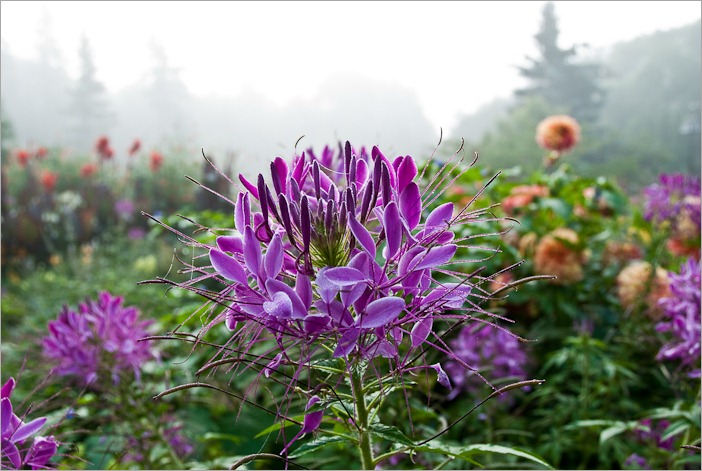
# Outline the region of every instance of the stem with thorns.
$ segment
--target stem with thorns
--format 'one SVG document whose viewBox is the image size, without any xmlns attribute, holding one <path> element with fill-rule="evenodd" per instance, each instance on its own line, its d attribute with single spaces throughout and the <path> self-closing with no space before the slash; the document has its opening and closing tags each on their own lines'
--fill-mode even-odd
<svg viewBox="0 0 702 471">
<path fill-rule="evenodd" d="M 353 368 L 351 374 L 351 382 L 354 398 L 356 405 L 356 421 L 359 431 L 359 437 L 358 446 L 361 457 L 362 469 L 369 470 L 375 467 L 372 451 L 371 442 L 371 435 L 368 429 L 368 411 L 366 407 L 361 375 L 358 368 Z"/>
</svg>

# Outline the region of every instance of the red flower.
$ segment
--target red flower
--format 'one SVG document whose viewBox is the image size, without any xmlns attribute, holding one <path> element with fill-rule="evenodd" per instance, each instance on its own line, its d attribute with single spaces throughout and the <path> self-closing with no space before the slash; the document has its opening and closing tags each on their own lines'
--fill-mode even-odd
<svg viewBox="0 0 702 471">
<path fill-rule="evenodd" d="M 44 146 L 40 147 L 36 150 L 35 155 L 36 158 L 43 159 L 47 154 L 47 150 Z"/>
<path fill-rule="evenodd" d="M 17 151 L 16 156 L 20 166 L 23 168 L 25 168 L 29 160 L 30 155 L 27 151 L 22 149 Z"/>
<path fill-rule="evenodd" d="M 128 152 L 130 157 L 131 156 L 132 156 L 138 152 L 141 147 L 141 142 L 139 139 L 135 139 L 130 148 Z"/>
<path fill-rule="evenodd" d="M 46 170 L 41 173 L 40 180 L 42 185 L 48 192 L 52 191 L 55 187 L 58 179 L 58 175 L 56 173 Z"/>
<path fill-rule="evenodd" d="M 80 168 L 80 172 L 79 172 L 82 177 L 89 177 L 96 173 L 97 169 L 97 165 L 93 163 L 86 163 Z"/>
<path fill-rule="evenodd" d="M 551 116 L 545 119 L 537 126 L 536 137 L 536 141 L 539 146 L 549 151 L 562 152 L 566 152 L 572 149 L 580 140 L 580 127 L 577 121 L 572 117 L 565 115 L 560 115 L 556 116 Z"/>
<path fill-rule="evenodd" d="M 113 157 L 114 153 L 109 144 L 109 139 L 105 136 L 101 136 L 97 141 L 95 146 L 96 150 L 102 160 L 108 160 Z"/>
<path fill-rule="evenodd" d="M 158 151 L 153 151 L 150 156 L 150 168 L 152 172 L 155 172 L 159 170 L 163 163 L 164 158 L 163 157 Z"/>
</svg>

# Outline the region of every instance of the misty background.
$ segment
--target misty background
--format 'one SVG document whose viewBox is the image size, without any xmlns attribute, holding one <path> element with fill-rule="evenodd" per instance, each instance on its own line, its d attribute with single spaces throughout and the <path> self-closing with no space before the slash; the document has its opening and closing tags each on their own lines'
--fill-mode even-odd
<svg viewBox="0 0 702 471">
<path fill-rule="evenodd" d="M 277 72 L 298 81 L 306 76 L 322 77 L 304 91 L 283 102 L 250 83 L 217 92 L 197 93 L 183 80 L 186 70 L 171 59 L 177 51 L 154 35 L 142 41 L 141 54 L 148 56 L 148 66 L 140 71 L 129 64 L 136 52 L 126 47 L 122 54 L 109 57 L 109 61 L 122 63 L 130 83 L 115 90 L 109 88 L 97 64 L 105 61 L 87 33 L 82 33 L 76 49 L 63 48 L 52 27 L 65 19 L 45 6 L 33 24 L 24 25 L 33 38 L 33 57 L 15 53 L 19 40 L 2 34 L 1 98 L 4 148 L 60 147 L 67 156 L 91 153 L 98 136 L 109 135 L 119 158 L 125 158 L 130 143 L 137 137 L 148 148 L 171 149 L 198 159 L 201 149 L 216 159 L 233 162 L 238 171 L 252 172 L 276 155 L 291 157 L 296 140 L 305 135 L 299 147 L 334 145 L 340 140 L 349 140 L 356 145 L 378 145 L 388 154 L 411 154 L 421 159 L 431 155 L 443 130 L 443 142 L 435 157 L 444 158 L 456 150 L 464 139 L 466 152 L 480 151 L 482 163 L 496 169 L 519 165 L 528 170 L 539 167 L 543 153 L 533 141 L 536 124 L 550 114 L 567 113 L 577 117 L 583 127 L 583 143 L 568 160 L 584 174 L 605 174 L 619 178 L 629 191 L 647 184 L 663 171 L 699 172 L 701 48 L 699 11 L 680 27 L 650 30 L 631 39 L 595 47 L 564 40 L 569 34 L 562 26 L 558 11 L 573 2 L 528 2 L 536 12 L 533 22 L 523 25 L 529 44 L 516 35 L 504 34 L 501 39 L 517 58 L 509 65 L 516 79 L 512 88 L 495 78 L 502 88 L 479 90 L 480 100 L 455 96 L 455 115 L 439 120 L 429 117 L 422 92 L 357 63 L 351 70 L 337 70 L 299 52 L 298 67 Z M 438 63 L 429 75 L 435 77 L 435 89 L 444 86 L 442 76 L 460 76 L 467 90 L 475 87 L 473 78 L 482 74 L 480 62 L 471 61 L 471 50 L 491 50 L 490 41 L 479 44 L 432 44 L 430 36 L 425 38 L 426 47 L 455 50 L 455 61 Z M 252 43 L 204 46 L 201 52 L 212 64 L 223 60 L 237 64 L 237 50 L 258 47 L 252 38 Z M 393 46 L 380 43 L 386 62 L 397 63 L 397 75 L 414 73 L 411 54 L 392 55 Z M 339 35 L 374 35 L 359 25 L 350 28 L 337 16 Z M 419 30 L 395 29 L 389 36 L 401 44 L 404 36 L 421 34 Z M 158 33 L 160 22 L 169 22 L 167 7 L 153 27 Z M 243 62 L 237 73 L 247 77 L 252 64 Z M 126 37 L 138 35 L 128 24 L 123 26 Z M 315 21 L 300 23 L 300 28 L 315 29 Z M 319 42 L 335 42 L 335 38 L 320 34 Z M 345 3 L 337 8 L 339 15 L 353 6 Z M 196 32 L 189 38 L 194 46 L 198 45 Z M 285 34 L 277 34 L 276 41 L 286 42 Z M 270 60 L 262 53 L 261 62 Z M 593 40 L 599 33 L 592 29 Z"/>
</svg>

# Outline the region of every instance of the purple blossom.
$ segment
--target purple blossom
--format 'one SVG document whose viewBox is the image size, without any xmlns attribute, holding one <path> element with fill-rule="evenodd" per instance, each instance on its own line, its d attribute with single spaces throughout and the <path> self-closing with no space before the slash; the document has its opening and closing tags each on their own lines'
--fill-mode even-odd
<svg viewBox="0 0 702 471">
<path fill-rule="evenodd" d="M 114 296 L 107 292 L 101 292 L 96 301 L 89 299 L 79 305 L 78 312 L 64 305 L 56 320 L 49 322 L 48 327 L 49 333 L 43 340 L 43 352 L 47 360 L 58 364 L 55 372 L 60 375 L 73 376 L 79 379 L 82 383 L 89 384 L 109 374 L 116 385 L 120 380 L 120 375 L 126 370 L 131 370 L 138 381 L 142 364 L 156 357 L 155 353 L 151 351 L 149 343 L 137 341 L 149 334 L 146 329 L 152 321 L 140 321 L 138 308 L 132 307 L 122 307 L 123 298 Z"/>
<path fill-rule="evenodd" d="M 644 419 L 639 421 L 639 425 L 635 431 L 635 435 L 640 442 L 646 444 L 652 444 L 659 448 L 669 451 L 673 451 L 673 444 L 674 440 L 672 437 L 664 440 L 663 437 L 665 431 L 671 423 L 666 420 L 660 420 L 655 423 L 655 426 L 651 419 Z"/>
<path fill-rule="evenodd" d="M 700 377 L 700 361 L 701 313 L 700 288 L 701 278 L 699 261 L 691 258 L 681 266 L 679 274 L 669 273 L 671 297 L 662 298 L 659 303 L 664 310 L 664 320 L 656 325 L 656 331 L 670 333 L 672 338 L 660 350 L 656 358 L 660 360 L 679 360 L 684 366 L 694 368 L 688 375 L 694 378 Z"/>
<path fill-rule="evenodd" d="M 455 208 L 453 203 L 434 204 L 453 180 L 460 163 L 447 164 L 420 189 L 422 174 L 410 155 L 388 159 L 378 148 L 354 150 L 348 142 L 336 153 L 327 147 L 318 158 L 311 150 L 295 157 L 290 164 L 278 156 L 271 164 L 269 184 L 262 174 L 252 181 L 240 174 L 242 189 L 233 202 L 234 228 L 231 235 L 218 236 L 214 245 L 207 245 L 171 228 L 186 243 L 204 250 L 204 265 L 187 264 L 184 273 L 193 275 L 189 281 L 154 280 L 196 292 L 212 301 L 213 316 L 204 331 L 222 323 L 232 332 L 229 343 L 210 360 L 209 365 L 231 356 L 271 379 L 286 366 L 295 368 L 286 378 L 290 391 L 314 361 L 331 357 L 343 359 L 349 376 L 358 371 L 357 365 L 368 360 L 387 360 L 389 375 L 397 377 L 417 369 L 434 370 L 441 385 L 451 388 L 449 378 L 439 363 L 429 364 L 427 352 L 449 358 L 459 368 L 470 369 L 470 365 L 444 339 L 447 329 L 459 321 L 469 321 L 473 325 L 492 325 L 492 318 L 501 318 L 480 307 L 490 297 L 480 286 L 485 278 L 476 274 L 468 275 L 450 268 L 452 264 L 481 262 L 499 249 L 475 244 L 474 239 L 489 234 L 479 234 L 456 239 L 453 231 L 463 225 L 493 220 L 488 209 Z M 318 411 L 306 415 L 303 430 L 312 430 L 321 416 Z M 203 289 L 203 282 L 219 284 L 217 289 Z M 458 252 L 471 254 L 457 260 Z"/>
<path fill-rule="evenodd" d="M 133 216 L 135 207 L 133 202 L 129 199 L 125 198 L 119 200 L 115 202 L 114 208 L 119 218 L 125 221 L 129 221 Z"/>
<path fill-rule="evenodd" d="M 647 460 L 639 455 L 634 453 L 627 458 L 622 466 L 626 469 L 638 469 L 645 470 L 650 469 Z"/>
<path fill-rule="evenodd" d="M 43 417 L 34 419 L 27 423 L 14 413 L 11 401 L 11 395 L 16 384 L 14 378 L 10 378 L 2 387 L 1 393 L 2 451 L 1 463 L 3 468 L 16 469 L 45 469 L 50 467 L 49 461 L 57 453 L 58 443 L 53 436 L 45 437 L 36 435 L 44 426 L 47 419 Z"/>
<path fill-rule="evenodd" d="M 521 346 L 519 340 L 509 333 L 490 325 L 483 325 L 473 326 L 469 325 L 462 329 L 456 339 L 452 340 L 453 352 L 472 368 L 467 370 L 455 362 L 449 362 L 446 366 L 455 387 L 449 396 L 450 400 L 456 397 L 462 392 L 470 391 L 480 384 L 474 381 L 476 372 L 483 372 L 492 379 L 511 378 L 518 380 L 526 379 L 525 365 L 526 367 L 527 357 Z"/>
<path fill-rule="evenodd" d="M 682 213 L 687 213 L 698 227 L 700 223 L 700 179 L 689 175 L 681 174 L 660 174 L 659 182 L 651 185 L 644 190 L 645 200 L 645 208 L 644 217 L 648 220 L 653 220 L 658 222 L 675 220 Z"/>
</svg>

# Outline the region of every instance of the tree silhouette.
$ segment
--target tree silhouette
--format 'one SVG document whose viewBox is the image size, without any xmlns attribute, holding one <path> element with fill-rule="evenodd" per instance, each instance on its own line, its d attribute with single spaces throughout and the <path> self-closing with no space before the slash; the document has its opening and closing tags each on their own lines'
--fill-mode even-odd
<svg viewBox="0 0 702 471">
<path fill-rule="evenodd" d="M 518 97 L 533 96 L 541 96 L 554 106 L 565 106 L 570 114 L 580 121 L 591 122 L 596 120 L 605 95 L 598 82 L 600 68 L 598 64 L 578 61 L 576 47 L 561 49 L 558 44 L 559 31 L 554 3 L 548 2 L 544 7 L 540 29 L 535 38 L 540 54 L 538 58 L 526 57 L 530 65 L 523 67 L 518 67 L 520 74 L 531 82 L 530 86 L 514 91 Z"/>
<path fill-rule="evenodd" d="M 82 35 L 78 53 L 80 64 L 80 75 L 74 86 L 70 91 L 68 113 L 70 119 L 69 130 L 72 143 L 77 151 L 89 151 L 98 135 L 105 134 L 110 123 L 105 86 L 96 79 L 96 70 L 88 38 Z"/>
</svg>

